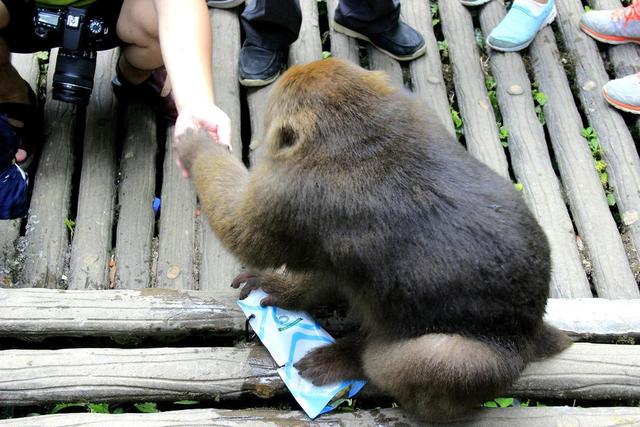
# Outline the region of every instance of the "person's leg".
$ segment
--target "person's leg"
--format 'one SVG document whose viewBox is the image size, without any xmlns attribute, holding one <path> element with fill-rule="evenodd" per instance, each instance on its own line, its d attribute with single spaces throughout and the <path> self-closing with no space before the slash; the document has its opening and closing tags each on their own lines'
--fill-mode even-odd
<svg viewBox="0 0 640 427">
<path fill-rule="evenodd" d="M 487 38 L 487 43 L 491 48 L 501 51 L 518 51 L 527 47 L 534 39 L 540 29 L 554 21 L 557 12 L 555 6 L 555 0 L 515 0 L 504 19 L 493 29 Z"/>
<path fill-rule="evenodd" d="M 351 29 L 362 32 L 378 33 L 390 30 L 397 26 L 400 14 L 400 0 L 378 0 L 374 1 L 352 0 L 340 0 L 335 13 L 335 19 L 339 21 L 344 25 Z"/>
<path fill-rule="evenodd" d="M 29 88 L 17 71 L 12 65 L 10 59 L 10 48 L 6 36 L 10 35 L 17 39 L 17 30 L 27 26 L 24 22 L 20 23 L 15 21 L 24 21 L 27 17 L 28 9 L 27 2 L 22 2 L 14 1 L 10 3 L 5 0 L 0 0 L 0 103 L 4 104 L 11 103 L 23 104 L 28 105 L 31 101 L 29 95 Z M 24 122 L 13 117 L 7 114 L 7 118 L 9 123 L 16 128 L 23 128 Z M 21 163 L 25 161 L 27 157 L 27 152 L 21 148 L 15 156 L 16 162 Z M 12 22 L 11 17 L 10 9 L 15 16 Z M 23 39 L 26 37 L 19 37 Z"/>
<path fill-rule="evenodd" d="M 123 44 L 117 66 L 117 77 L 113 83 L 115 93 L 121 101 L 127 102 L 132 99 L 141 99 L 149 104 L 159 114 L 171 121 L 175 121 L 178 113 L 174 100 L 170 94 L 171 86 L 165 70 L 161 68 L 164 62 L 161 51 L 159 35 L 158 17 L 153 0 L 124 0 L 117 21 L 116 29 L 118 37 Z"/>
<path fill-rule="evenodd" d="M 264 86 L 275 80 L 286 61 L 286 56 L 289 45 L 297 39 L 301 25 L 302 17 L 298 0 L 251 0 L 247 5 L 241 16 L 241 22 L 245 35 L 245 40 L 240 52 L 239 69 L 240 83 L 246 86 Z"/>
<path fill-rule="evenodd" d="M 400 20 L 400 0 L 340 0 L 334 16 L 333 28 L 338 32 L 369 42 L 384 53 L 398 60 L 412 60 L 426 53 L 426 44 L 420 33 Z"/>
</svg>

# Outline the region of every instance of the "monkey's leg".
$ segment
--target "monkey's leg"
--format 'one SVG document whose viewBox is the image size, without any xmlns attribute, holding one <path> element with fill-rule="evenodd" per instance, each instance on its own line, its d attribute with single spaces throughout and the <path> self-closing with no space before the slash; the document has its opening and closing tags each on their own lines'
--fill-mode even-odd
<svg viewBox="0 0 640 427">
<path fill-rule="evenodd" d="M 328 286 L 324 283 L 318 283 L 319 279 L 315 276 L 311 274 L 297 274 L 289 272 L 283 274 L 271 271 L 266 271 L 262 272 L 250 272 L 241 274 L 235 278 L 231 285 L 234 288 L 238 288 L 242 283 L 246 283 L 240 292 L 240 299 L 245 299 L 253 289 L 260 288 L 270 295 L 261 300 L 261 306 L 276 306 L 287 309 L 296 310 L 308 310 L 321 304 L 324 299 L 322 295 Z"/>
<path fill-rule="evenodd" d="M 352 379 L 361 379 L 365 378 L 365 373 L 362 367 L 362 361 L 361 356 L 363 343 L 356 335 L 343 337 L 339 339 L 334 343 L 326 346 L 320 347 L 308 353 L 294 365 L 302 377 L 311 380 L 314 385 L 323 385 L 343 380 Z"/>
<path fill-rule="evenodd" d="M 524 367 L 524 362 L 518 353 L 494 348 L 478 340 L 453 334 L 428 334 L 416 338 L 396 341 L 379 341 L 368 343 L 363 354 L 363 364 L 366 375 L 375 386 L 398 399 L 402 407 L 409 412 L 433 421 L 443 420 L 462 413 L 503 392 L 517 377 Z"/>
</svg>

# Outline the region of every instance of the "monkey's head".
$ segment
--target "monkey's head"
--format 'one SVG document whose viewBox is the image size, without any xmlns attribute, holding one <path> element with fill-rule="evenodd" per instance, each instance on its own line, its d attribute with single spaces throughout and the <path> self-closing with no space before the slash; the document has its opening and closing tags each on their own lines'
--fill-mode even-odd
<svg viewBox="0 0 640 427">
<path fill-rule="evenodd" d="M 311 158 L 315 161 L 322 159 L 349 159 L 349 153 L 363 153 L 362 142 L 379 142 L 385 117 L 391 117 L 393 108 L 389 102 L 399 90 L 390 84 L 386 74 L 379 71 L 369 71 L 341 60 L 332 58 L 291 67 L 275 85 L 268 101 L 265 124 L 266 128 L 265 155 L 275 160 L 289 159 L 296 162 Z M 353 151 L 354 143 L 359 146 Z"/>
</svg>

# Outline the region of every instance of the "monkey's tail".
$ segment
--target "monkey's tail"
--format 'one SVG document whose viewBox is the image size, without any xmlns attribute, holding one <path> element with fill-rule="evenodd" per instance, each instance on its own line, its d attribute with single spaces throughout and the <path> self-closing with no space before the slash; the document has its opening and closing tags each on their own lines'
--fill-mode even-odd
<svg viewBox="0 0 640 427">
<path fill-rule="evenodd" d="M 494 347 L 475 339 L 453 334 L 428 334 L 415 338 L 393 342 L 370 342 L 363 352 L 363 365 L 367 376 L 375 386 L 397 398 L 403 408 L 409 412 L 431 421 L 445 420 L 465 412 L 485 400 L 491 399 L 507 388 L 518 376 L 524 367 L 525 362 L 519 353 Z"/>
<path fill-rule="evenodd" d="M 573 343 L 570 337 L 558 329 L 544 322 L 539 334 L 534 342 L 533 353 L 533 360 L 542 359 L 559 353 L 569 347 Z"/>
</svg>

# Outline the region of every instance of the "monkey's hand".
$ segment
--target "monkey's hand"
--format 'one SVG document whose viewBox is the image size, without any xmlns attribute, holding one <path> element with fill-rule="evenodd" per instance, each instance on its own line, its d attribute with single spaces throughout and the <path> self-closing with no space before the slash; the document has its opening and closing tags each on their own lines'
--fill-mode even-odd
<svg viewBox="0 0 640 427">
<path fill-rule="evenodd" d="M 177 161 L 179 165 L 186 173 L 188 178 L 191 174 L 192 168 L 197 158 L 203 155 L 209 155 L 222 154 L 229 151 L 227 146 L 217 144 L 212 135 L 206 130 L 202 128 L 196 130 L 188 129 L 182 134 L 178 136 L 176 144 L 174 145 L 177 156 Z"/>
<path fill-rule="evenodd" d="M 339 381 L 351 379 L 361 379 L 365 378 L 364 372 L 361 366 L 360 355 L 358 350 L 354 351 L 350 345 L 342 345 L 341 340 L 336 341 L 338 342 L 326 346 L 320 347 L 308 353 L 294 365 L 302 377 L 311 381 L 314 385 L 319 386 L 328 384 Z"/>
<path fill-rule="evenodd" d="M 269 295 L 261 300 L 261 306 L 277 306 L 281 308 L 292 309 L 300 309 L 299 303 L 302 297 L 298 293 L 295 284 L 290 281 L 287 276 L 278 273 L 270 272 L 249 272 L 238 275 L 232 282 L 231 287 L 238 289 L 242 283 L 246 283 L 240 291 L 240 299 L 246 299 L 252 290 L 260 288 Z"/>
</svg>

